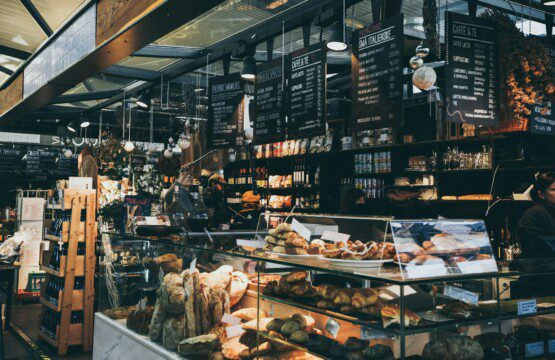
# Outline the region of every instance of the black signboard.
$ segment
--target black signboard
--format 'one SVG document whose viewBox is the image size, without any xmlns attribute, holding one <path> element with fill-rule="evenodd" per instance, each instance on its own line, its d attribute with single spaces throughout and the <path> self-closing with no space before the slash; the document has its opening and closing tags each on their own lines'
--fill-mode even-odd
<svg viewBox="0 0 555 360">
<path fill-rule="evenodd" d="M 22 162 L 23 152 L 21 149 L 10 147 L 2 147 L 0 150 L 0 173 L 4 173 L 19 174 L 22 169 Z"/>
<path fill-rule="evenodd" d="M 254 90 L 255 96 L 254 119 L 254 144 L 262 144 L 281 141 L 285 140 L 285 125 L 283 111 L 283 100 L 282 96 L 285 79 L 283 75 L 283 63 L 282 58 L 278 58 L 258 66 Z"/>
<path fill-rule="evenodd" d="M 26 163 L 26 170 L 27 174 L 32 175 L 48 175 L 55 174 L 56 170 L 56 164 L 57 152 L 44 150 L 30 150 L 27 152 Z"/>
<path fill-rule="evenodd" d="M 361 131 L 394 126 L 396 122 L 400 122 L 402 115 L 402 66 L 403 44 L 403 16 L 399 15 L 358 30 L 353 33 L 352 70 L 352 109 L 355 131 Z"/>
<path fill-rule="evenodd" d="M 551 95 L 549 100 L 544 101 L 545 105 L 536 105 L 532 107 L 532 111 L 530 117 L 530 127 L 529 125 L 530 132 L 540 134 L 555 135 L 555 115 L 553 110 L 553 105 L 555 102 L 555 96 Z M 548 56 L 551 60 L 551 66 L 554 72 L 555 70 L 555 42 L 550 38 L 542 38 L 542 42 L 546 50 Z"/>
<path fill-rule="evenodd" d="M 448 12 L 446 26 L 446 122 L 462 122 L 479 125 L 498 125 L 498 84 L 499 78 L 498 61 L 498 45 L 496 24 L 491 21 L 461 14 Z"/>
<path fill-rule="evenodd" d="M 243 83 L 239 73 L 223 76 L 210 78 L 209 83 L 209 102 L 208 125 L 208 148 L 210 149 L 235 147 L 242 144 L 244 136 L 243 130 L 244 124 L 244 104 L 243 100 L 244 96 Z"/>
<path fill-rule="evenodd" d="M 66 158 L 64 155 L 59 156 L 57 163 L 57 174 L 62 177 L 77 176 L 78 172 L 78 154 L 73 154 L 70 158 Z"/>
<path fill-rule="evenodd" d="M 320 43 L 292 52 L 289 56 L 287 62 L 288 82 L 287 87 L 289 96 L 287 106 L 288 115 L 287 124 L 287 139 L 293 139 L 325 134 L 325 127 L 326 103 L 325 92 L 326 70 L 326 52 L 324 43 Z"/>
</svg>

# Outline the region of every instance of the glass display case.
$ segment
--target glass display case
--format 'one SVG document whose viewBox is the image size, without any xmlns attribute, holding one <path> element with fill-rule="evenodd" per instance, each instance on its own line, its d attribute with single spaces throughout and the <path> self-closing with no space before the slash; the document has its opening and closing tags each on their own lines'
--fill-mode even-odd
<svg viewBox="0 0 555 360">
<path fill-rule="evenodd" d="M 498 359 L 552 356 L 555 352 L 555 324 L 551 315 L 555 310 L 554 264 L 548 260 L 497 262 L 480 254 L 492 255 L 483 223 L 472 220 L 427 221 L 399 221 L 386 218 L 375 218 L 293 214 L 263 214 L 256 232 L 238 233 L 230 232 L 184 234 L 179 238 L 143 238 L 131 235 L 103 234 L 104 242 L 128 248 L 142 266 L 135 291 L 122 302 L 118 285 L 109 285 L 117 275 L 116 267 L 108 272 L 109 262 L 103 261 L 97 324 L 110 320 L 138 336 L 129 336 L 149 348 L 156 347 L 157 355 L 169 358 L 176 352 L 185 357 L 261 358 L 388 359 L 418 356 L 428 359 Z M 402 261 L 401 255 L 421 256 L 422 249 L 441 260 L 447 271 L 439 273 L 407 270 L 410 266 L 437 266 L 438 262 L 416 264 Z M 463 260 L 456 257 L 465 257 L 468 262 L 488 260 L 467 271 L 458 266 Z M 102 347 L 109 347 L 109 337 L 102 339 Z"/>
</svg>

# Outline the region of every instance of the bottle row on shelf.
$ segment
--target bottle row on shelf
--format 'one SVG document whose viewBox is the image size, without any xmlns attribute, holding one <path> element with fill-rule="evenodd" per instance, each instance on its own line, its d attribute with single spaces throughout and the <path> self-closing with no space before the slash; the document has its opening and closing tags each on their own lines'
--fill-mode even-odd
<svg viewBox="0 0 555 360">
<path fill-rule="evenodd" d="M 64 278 L 59 278 L 51 276 L 48 280 L 44 286 L 43 297 L 50 302 L 56 305 L 58 305 L 59 292 L 64 290 Z M 80 290 L 84 289 L 84 277 L 75 277 L 74 284 L 74 290 Z"/>
<path fill-rule="evenodd" d="M 391 151 L 384 151 L 386 152 L 381 152 L 361 154 L 355 154 L 354 159 L 354 173 L 357 174 L 387 173 L 391 172 Z"/>
<path fill-rule="evenodd" d="M 385 183 L 384 179 L 372 178 L 341 178 L 341 186 L 342 192 L 348 189 L 360 189 L 364 194 L 366 199 L 383 199 L 385 196 Z"/>
<path fill-rule="evenodd" d="M 41 329 L 45 334 L 54 339 L 56 339 L 56 334 L 57 328 L 60 324 L 60 314 L 48 308 L 44 308 L 43 316 L 41 324 Z M 70 324 L 76 324 L 83 323 L 84 317 L 83 311 L 71 311 Z"/>
<path fill-rule="evenodd" d="M 62 256 L 66 256 L 68 248 L 68 243 L 65 243 L 53 246 L 53 248 L 49 264 L 49 267 L 54 270 L 60 270 L 60 265 Z M 86 243 L 78 243 L 77 255 L 85 255 L 86 249 Z"/>
</svg>

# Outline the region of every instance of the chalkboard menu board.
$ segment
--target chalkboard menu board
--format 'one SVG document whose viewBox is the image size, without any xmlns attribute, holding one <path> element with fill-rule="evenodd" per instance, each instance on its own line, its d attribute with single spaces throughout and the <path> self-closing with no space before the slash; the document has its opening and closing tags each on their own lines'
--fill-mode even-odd
<svg viewBox="0 0 555 360">
<path fill-rule="evenodd" d="M 446 28 L 446 122 L 464 122 L 479 125 L 498 125 L 498 79 L 499 75 L 498 64 L 498 53 L 497 30 L 495 23 L 485 19 L 475 18 L 466 15 L 447 12 Z"/>
<path fill-rule="evenodd" d="M 288 112 L 287 129 L 287 139 L 305 138 L 305 137 L 325 134 L 325 128 L 326 102 L 325 98 L 326 64 L 326 54 L 324 42 L 307 47 L 293 52 L 289 55 L 287 63 L 288 79 L 288 95 L 289 95 L 287 107 Z"/>
<path fill-rule="evenodd" d="M 352 109 L 355 131 L 361 131 L 394 126 L 402 118 L 402 84 L 403 22 L 403 16 L 399 15 L 358 30 L 353 33 L 352 70 Z"/>
<path fill-rule="evenodd" d="M 530 116 L 530 132 L 540 134 L 555 135 L 555 114 L 553 110 L 553 105 L 555 102 L 555 96 L 551 95 L 550 100 L 544 101 L 545 105 L 536 105 L 531 108 L 532 112 Z M 555 41 L 550 38 L 543 38 L 542 42 L 551 61 L 551 66 L 554 72 L 555 70 Z"/>
<path fill-rule="evenodd" d="M 283 110 L 283 99 L 282 99 L 284 79 L 283 72 L 283 63 L 280 57 L 259 66 L 258 65 L 254 90 L 255 95 L 254 120 L 254 144 L 262 144 L 281 141 L 285 140 L 285 128 Z"/>
<path fill-rule="evenodd" d="M 0 150 L 0 173 L 6 173 L 17 174 L 21 173 L 22 168 L 22 164 L 23 150 L 10 147 L 2 147 Z"/>
<path fill-rule="evenodd" d="M 57 152 L 50 151 L 44 150 L 30 150 L 27 152 L 26 163 L 26 171 L 28 175 L 44 175 L 55 174 L 56 170 L 56 162 Z"/>
<path fill-rule="evenodd" d="M 235 147 L 242 144 L 244 135 L 243 131 L 244 111 L 243 96 L 244 98 L 243 83 L 239 73 L 223 76 L 210 78 L 209 83 L 209 102 L 208 125 L 208 148 L 210 149 Z"/>
<path fill-rule="evenodd" d="M 57 165 L 57 174 L 61 177 L 77 176 L 78 172 L 78 154 L 73 154 L 69 159 L 62 155 L 58 158 Z"/>
</svg>

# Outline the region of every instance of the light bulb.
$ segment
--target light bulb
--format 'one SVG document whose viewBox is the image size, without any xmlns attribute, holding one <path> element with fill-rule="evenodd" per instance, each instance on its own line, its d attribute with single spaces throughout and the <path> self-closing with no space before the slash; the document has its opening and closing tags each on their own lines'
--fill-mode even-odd
<svg viewBox="0 0 555 360">
<path fill-rule="evenodd" d="M 149 153 L 153 153 L 156 152 L 157 148 L 157 145 L 153 143 L 150 143 L 148 146 L 147 150 Z"/>
<path fill-rule="evenodd" d="M 368 136 L 364 136 L 362 140 L 363 145 L 367 145 L 370 144 L 370 137 Z"/>
<path fill-rule="evenodd" d="M 70 158 L 72 157 L 73 153 L 71 149 L 65 149 L 63 154 L 65 158 L 69 159 Z"/>
<path fill-rule="evenodd" d="M 230 153 L 229 156 L 229 162 L 235 162 L 236 160 L 236 154 L 232 153 Z"/>
<path fill-rule="evenodd" d="M 124 150 L 129 153 L 133 151 L 135 149 L 135 145 L 131 141 L 127 141 L 124 145 Z"/>
<path fill-rule="evenodd" d="M 164 156 L 167 158 L 172 158 L 173 156 L 173 151 L 169 148 L 164 151 Z"/>
</svg>

